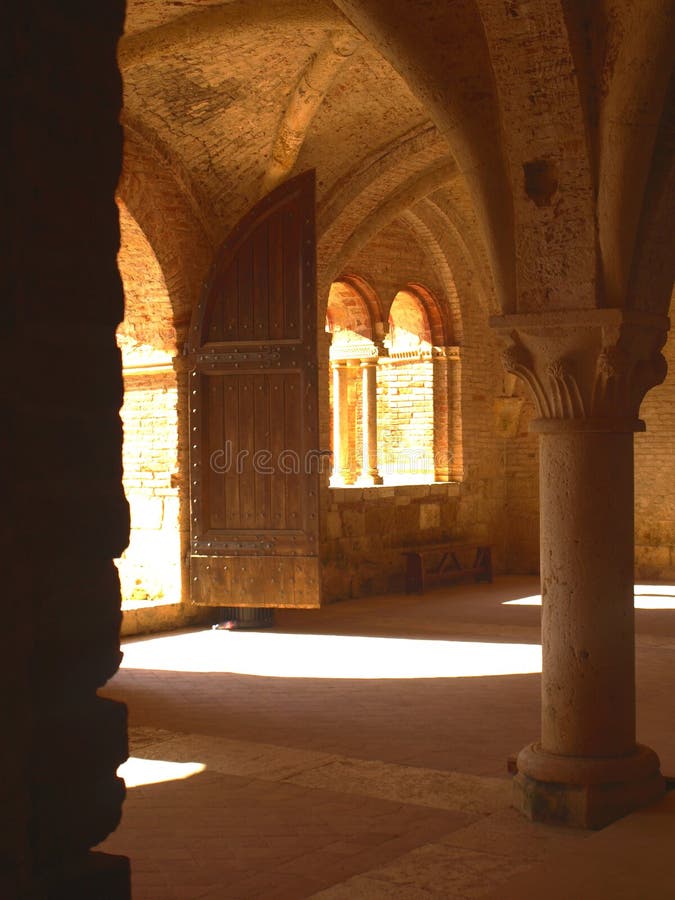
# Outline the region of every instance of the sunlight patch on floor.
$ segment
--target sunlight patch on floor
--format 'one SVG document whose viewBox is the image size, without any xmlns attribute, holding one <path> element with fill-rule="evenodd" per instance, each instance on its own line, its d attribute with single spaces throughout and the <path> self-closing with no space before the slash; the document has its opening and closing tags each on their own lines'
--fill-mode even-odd
<svg viewBox="0 0 675 900">
<path fill-rule="evenodd" d="M 517 606 L 541 606 L 541 594 L 534 595 L 507 601 L 503 601 L 502 605 Z"/>
<path fill-rule="evenodd" d="M 675 585 L 653 585 L 639 584 L 634 586 L 634 609 L 675 610 Z M 519 606 L 541 606 L 541 595 L 537 594 L 508 601 L 504 601 L 502 605 Z"/>
<path fill-rule="evenodd" d="M 675 585 L 649 585 L 641 584 L 635 586 L 635 609 L 642 609 L 671 610 L 675 609 Z"/>
<path fill-rule="evenodd" d="M 118 767 L 117 772 L 118 776 L 124 779 L 127 788 L 186 779 L 204 771 L 206 767 L 204 764 L 193 762 L 177 762 L 131 757 L 124 763 Z"/>
<path fill-rule="evenodd" d="M 465 677 L 541 673 L 541 646 L 534 644 L 491 643 L 460 641 L 249 632 L 208 631 L 163 637 L 125 644 L 121 668 L 189 672 L 217 672 L 272 677 L 350 679 L 396 679 Z"/>
</svg>

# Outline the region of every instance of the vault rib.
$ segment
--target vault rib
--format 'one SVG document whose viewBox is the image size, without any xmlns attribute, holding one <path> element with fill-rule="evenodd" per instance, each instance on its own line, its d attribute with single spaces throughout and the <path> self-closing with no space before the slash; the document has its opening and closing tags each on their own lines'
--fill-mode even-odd
<svg viewBox="0 0 675 900">
<path fill-rule="evenodd" d="M 286 179 L 294 167 L 312 121 L 338 73 L 353 55 L 361 40 L 358 36 L 342 31 L 332 31 L 314 54 L 310 58 L 289 98 L 274 141 L 270 163 L 263 179 L 262 194 L 264 196 Z"/>
</svg>

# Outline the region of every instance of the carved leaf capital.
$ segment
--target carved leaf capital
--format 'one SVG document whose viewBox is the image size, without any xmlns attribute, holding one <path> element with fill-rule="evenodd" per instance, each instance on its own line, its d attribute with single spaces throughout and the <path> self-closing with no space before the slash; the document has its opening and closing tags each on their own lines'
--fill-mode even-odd
<svg viewBox="0 0 675 900">
<path fill-rule="evenodd" d="M 609 309 L 605 310 L 572 311 L 496 318 L 491 323 L 504 342 L 502 357 L 505 369 L 521 378 L 531 390 L 539 415 L 543 419 L 638 422 L 640 404 L 648 390 L 665 379 L 667 365 L 660 351 L 666 339 L 669 322 L 663 317 Z"/>
</svg>

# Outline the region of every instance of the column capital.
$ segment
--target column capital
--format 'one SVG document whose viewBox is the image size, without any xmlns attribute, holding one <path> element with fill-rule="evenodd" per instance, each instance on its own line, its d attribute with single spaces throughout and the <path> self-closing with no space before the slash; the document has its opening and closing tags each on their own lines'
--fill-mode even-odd
<svg viewBox="0 0 675 900">
<path fill-rule="evenodd" d="M 490 323 L 503 342 L 502 360 L 507 371 L 519 377 L 530 387 L 540 419 L 532 424 L 533 430 L 636 431 L 645 429 L 638 417 L 641 403 L 646 393 L 665 379 L 667 364 L 660 351 L 666 341 L 669 322 L 667 317 L 614 308 L 606 309 L 549 311 L 536 314 L 520 314 L 491 318 Z"/>
<path fill-rule="evenodd" d="M 445 346 L 433 346 L 431 351 L 432 359 L 446 359 L 448 360 L 459 361 L 461 357 L 460 352 L 461 348 L 456 345 L 449 345 Z"/>
</svg>

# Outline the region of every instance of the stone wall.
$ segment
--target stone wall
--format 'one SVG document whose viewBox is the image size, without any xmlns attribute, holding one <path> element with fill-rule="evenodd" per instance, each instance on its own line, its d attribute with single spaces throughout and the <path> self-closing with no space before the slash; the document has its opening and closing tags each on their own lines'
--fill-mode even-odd
<svg viewBox="0 0 675 900">
<path fill-rule="evenodd" d="M 330 489 L 326 514 L 326 533 L 322 548 L 324 600 L 328 601 L 391 591 L 401 591 L 404 586 L 404 559 L 401 555 L 400 548 L 434 543 L 449 538 L 455 533 L 461 490 L 458 484 L 381 486 L 369 488 L 346 488 Z"/>
</svg>

